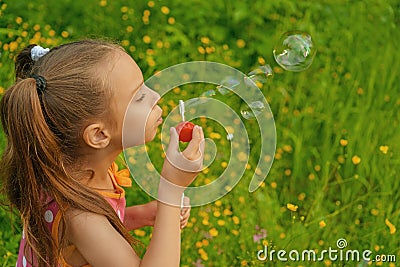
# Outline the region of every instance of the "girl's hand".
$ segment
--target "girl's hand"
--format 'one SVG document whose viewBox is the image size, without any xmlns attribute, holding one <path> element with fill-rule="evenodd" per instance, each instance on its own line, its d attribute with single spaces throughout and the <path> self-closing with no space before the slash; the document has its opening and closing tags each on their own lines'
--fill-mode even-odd
<svg viewBox="0 0 400 267">
<path fill-rule="evenodd" d="M 170 133 L 170 142 L 166 154 L 166 158 L 161 172 L 161 176 L 170 182 L 181 187 L 185 187 L 189 186 L 201 170 L 203 165 L 204 145 L 204 136 L 202 128 L 196 125 L 193 130 L 192 138 L 187 147 L 183 152 L 179 151 L 179 137 L 175 128 L 171 126 Z"/>
<path fill-rule="evenodd" d="M 157 201 L 153 200 L 145 204 L 127 207 L 125 210 L 125 219 L 124 223 L 128 231 L 141 228 L 147 226 L 154 226 L 157 210 Z M 183 208 L 181 208 L 180 226 L 182 230 L 185 226 L 186 227 L 190 214 L 191 209 L 190 204 L 190 198 L 185 196 L 183 202 Z"/>
<path fill-rule="evenodd" d="M 190 215 L 191 208 L 190 205 L 190 198 L 185 196 L 183 202 L 183 207 L 181 210 L 180 227 L 181 229 L 185 228 L 188 222 Z"/>
</svg>

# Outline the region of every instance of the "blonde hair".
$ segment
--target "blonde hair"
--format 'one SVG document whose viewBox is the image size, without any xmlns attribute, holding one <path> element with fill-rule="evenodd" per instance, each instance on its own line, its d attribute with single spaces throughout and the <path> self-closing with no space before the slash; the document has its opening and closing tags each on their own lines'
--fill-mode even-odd
<svg viewBox="0 0 400 267">
<path fill-rule="evenodd" d="M 66 171 L 65 165 L 76 164 L 82 145 L 82 131 L 91 119 L 98 118 L 107 119 L 110 115 L 109 108 L 111 92 L 107 76 L 107 67 L 122 50 L 119 46 L 103 41 L 85 40 L 62 45 L 55 48 L 35 62 L 31 58 L 30 51 L 34 45 L 27 47 L 16 57 L 16 83 L 5 92 L 0 104 L 1 122 L 7 140 L 7 144 L 1 160 L 0 173 L 4 190 L 12 206 L 16 207 L 20 212 L 28 246 L 32 248 L 37 260 L 38 266 L 58 266 L 62 248 L 66 246 L 64 215 L 68 207 L 105 216 L 117 231 L 132 245 L 136 243 L 108 203 L 101 195 L 81 183 Z M 53 240 L 46 224 L 44 216 L 45 209 L 44 196 L 50 196 L 56 201 L 62 214 L 61 233 L 59 240 Z M 45 91 L 37 93 L 36 82 L 32 75 L 43 76 L 46 81 Z"/>
</svg>

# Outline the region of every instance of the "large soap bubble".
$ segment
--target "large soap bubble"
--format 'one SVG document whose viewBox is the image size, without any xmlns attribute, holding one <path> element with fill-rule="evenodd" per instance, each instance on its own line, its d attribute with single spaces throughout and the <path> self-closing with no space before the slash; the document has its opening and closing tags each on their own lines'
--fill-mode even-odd
<svg viewBox="0 0 400 267">
<path fill-rule="evenodd" d="M 274 57 L 277 63 L 284 69 L 290 71 L 302 71 L 308 68 L 312 63 L 316 53 L 316 50 L 311 37 L 308 33 L 299 31 L 291 31 L 283 34 L 279 40 L 273 51 Z"/>
</svg>

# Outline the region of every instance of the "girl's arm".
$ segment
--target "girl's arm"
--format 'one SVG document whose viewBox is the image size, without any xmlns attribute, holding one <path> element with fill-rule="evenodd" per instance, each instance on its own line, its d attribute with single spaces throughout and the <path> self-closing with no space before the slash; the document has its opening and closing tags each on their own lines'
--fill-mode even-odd
<svg viewBox="0 0 400 267">
<path fill-rule="evenodd" d="M 124 224 L 128 231 L 129 231 L 147 226 L 154 226 L 155 218 L 156 218 L 157 206 L 157 201 L 152 201 L 145 204 L 132 206 L 126 208 L 125 211 L 125 215 Z"/>
<path fill-rule="evenodd" d="M 178 147 L 178 136 L 175 129 L 171 127 L 171 140 L 168 148 L 167 155 L 168 160 L 165 161 L 161 175 L 165 178 L 160 179 L 159 190 L 159 199 L 176 205 L 169 205 L 158 200 L 156 218 L 152 238 L 144 256 L 142 260 L 138 257 L 134 251 L 121 235 L 114 229 L 107 219 L 103 216 L 91 213 L 71 210 L 67 213 L 66 221 L 67 225 L 67 235 L 69 239 L 76 247 L 85 260 L 92 266 L 101 267 L 111 266 L 132 267 L 152 267 L 156 266 L 171 267 L 178 267 L 180 260 L 180 205 L 182 192 L 194 179 L 201 166 L 193 163 L 192 167 L 197 167 L 193 172 L 180 170 L 177 166 L 181 156 L 192 162 L 202 162 L 204 139 L 203 133 L 201 127 L 195 127 L 193 134 L 193 138 L 186 149 L 181 154 Z M 170 183 L 174 183 L 182 187 L 172 187 Z"/>
<path fill-rule="evenodd" d="M 125 208 L 125 216 L 124 224 L 128 231 L 129 231 L 147 226 L 154 226 L 157 210 L 157 201 L 155 200 L 145 204 L 132 206 Z M 189 198 L 185 196 L 184 201 L 185 207 L 181 209 L 181 213 L 180 222 L 181 229 L 185 227 L 187 224 L 190 214 L 191 207 L 190 206 Z"/>
</svg>

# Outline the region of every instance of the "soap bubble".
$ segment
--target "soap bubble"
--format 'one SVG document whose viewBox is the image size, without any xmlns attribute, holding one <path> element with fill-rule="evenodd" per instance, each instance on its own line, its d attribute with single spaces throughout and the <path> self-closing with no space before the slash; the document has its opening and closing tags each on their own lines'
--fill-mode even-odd
<svg viewBox="0 0 400 267">
<path fill-rule="evenodd" d="M 313 44 L 311 36 L 307 33 L 298 31 L 291 31 L 283 34 L 279 40 L 273 51 L 274 57 L 277 63 L 284 69 L 290 71 L 302 71 L 306 69 L 311 65 L 316 53 L 316 49 Z"/>
<path fill-rule="evenodd" d="M 233 139 L 234 135 L 232 133 L 228 133 L 226 137 L 227 140 L 230 141 Z"/>
<path fill-rule="evenodd" d="M 213 90 L 209 90 L 205 92 L 200 96 L 205 97 L 211 97 L 216 95 L 216 92 Z"/>
<path fill-rule="evenodd" d="M 268 65 L 262 65 L 264 66 L 260 66 L 248 73 L 248 77 L 245 78 L 245 83 L 249 86 L 251 86 L 251 82 L 252 82 L 257 85 L 257 87 L 261 88 L 262 87 L 264 83 L 266 83 L 268 78 L 273 75 L 273 71 L 271 67 Z"/>
<path fill-rule="evenodd" d="M 258 101 L 253 101 L 255 102 L 251 102 L 248 106 L 245 102 L 242 106 L 241 109 L 241 114 L 245 119 L 250 120 L 254 119 L 263 112 L 265 111 L 265 107 L 263 103 L 264 102 Z"/>
<path fill-rule="evenodd" d="M 233 90 L 240 84 L 239 80 L 235 77 L 231 76 L 226 76 L 222 81 L 216 88 L 220 94 L 225 95 L 232 93 L 232 89 Z"/>
<path fill-rule="evenodd" d="M 262 65 L 264 66 L 260 66 L 248 73 L 249 78 L 256 77 L 254 76 L 259 76 L 266 77 L 266 78 L 273 75 L 273 71 L 270 65 Z"/>
</svg>

